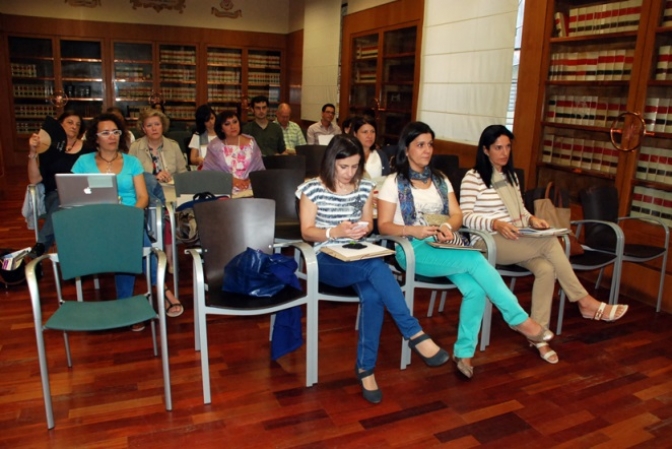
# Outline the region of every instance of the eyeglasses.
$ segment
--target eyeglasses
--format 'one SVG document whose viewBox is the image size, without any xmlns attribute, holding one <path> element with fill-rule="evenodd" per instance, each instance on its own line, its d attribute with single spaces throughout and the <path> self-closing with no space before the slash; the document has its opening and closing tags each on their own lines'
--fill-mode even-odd
<svg viewBox="0 0 672 449">
<path fill-rule="evenodd" d="M 122 134 L 122 131 L 117 129 L 118 130 L 111 130 L 113 131 L 106 130 L 95 134 L 98 135 L 96 136 L 108 138 L 112 135 L 119 136 Z"/>
</svg>

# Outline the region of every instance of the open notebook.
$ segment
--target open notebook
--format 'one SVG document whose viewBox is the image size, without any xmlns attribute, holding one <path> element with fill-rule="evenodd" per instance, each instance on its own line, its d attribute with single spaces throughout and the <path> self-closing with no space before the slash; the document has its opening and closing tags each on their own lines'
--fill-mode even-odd
<svg viewBox="0 0 672 449">
<path fill-rule="evenodd" d="M 332 245 L 321 247 L 319 250 L 331 256 L 344 261 L 350 261 L 361 260 L 371 258 L 381 257 L 394 254 L 394 251 L 384 247 L 368 242 L 355 242 L 364 247 L 355 249 L 350 247 L 349 244 L 343 245 Z"/>
</svg>

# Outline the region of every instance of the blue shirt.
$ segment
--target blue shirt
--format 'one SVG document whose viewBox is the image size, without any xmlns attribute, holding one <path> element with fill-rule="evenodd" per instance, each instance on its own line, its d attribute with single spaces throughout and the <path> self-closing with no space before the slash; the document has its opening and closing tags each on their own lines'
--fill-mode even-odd
<svg viewBox="0 0 672 449">
<path fill-rule="evenodd" d="M 122 204 L 131 206 L 135 206 L 137 199 L 133 179 L 135 176 L 143 174 L 143 168 L 139 160 L 135 157 L 120 153 L 123 160 L 122 170 L 117 175 L 117 179 L 118 193 L 121 199 Z M 72 173 L 78 174 L 95 173 L 101 173 L 98 167 L 95 159 L 96 153 L 91 153 L 80 156 L 77 160 L 72 169 Z"/>
</svg>

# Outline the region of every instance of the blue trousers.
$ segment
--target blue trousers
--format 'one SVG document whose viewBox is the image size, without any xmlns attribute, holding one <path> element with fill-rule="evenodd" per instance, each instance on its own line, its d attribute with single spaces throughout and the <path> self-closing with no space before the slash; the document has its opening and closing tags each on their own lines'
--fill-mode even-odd
<svg viewBox="0 0 672 449">
<path fill-rule="evenodd" d="M 359 327 L 359 337 L 357 351 L 357 367 L 363 370 L 375 369 L 385 308 L 389 312 L 404 338 L 408 339 L 422 330 L 417 320 L 411 314 L 406 304 L 404 296 L 397 282 L 388 266 L 379 258 L 357 261 L 345 262 L 323 253 L 318 253 L 317 257 L 319 272 L 319 281 L 334 287 L 346 287 L 351 286 L 357 291 L 361 305 Z"/>
<path fill-rule="evenodd" d="M 118 299 L 128 298 L 134 296 L 134 287 L 136 276 L 135 274 L 129 274 L 119 273 L 115 275 L 115 284 Z M 150 277 L 152 286 L 155 286 L 157 281 L 157 260 L 153 253 L 150 257 Z M 151 243 L 147 234 L 146 229 L 143 234 L 143 247 L 151 247 Z M 143 260 L 143 274 L 145 271 L 145 264 Z"/>
<path fill-rule="evenodd" d="M 434 248 L 422 240 L 415 239 L 411 242 L 414 249 L 416 261 L 416 273 L 427 277 L 448 277 L 457 287 L 463 295 L 460 311 L 457 340 L 454 346 L 454 355 L 461 358 L 469 358 L 473 357 L 478 341 L 478 335 L 481 324 L 487 296 L 501 312 L 505 321 L 512 326 L 520 324 L 528 318 L 528 314 L 523 310 L 514 294 L 508 288 L 497 271 L 487 261 L 480 252 Z M 397 252 L 397 260 L 402 267 L 406 267 L 405 253 L 398 247 Z"/>
<path fill-rule="evenodd" d="M 60 202 L 58 192 L 55 190 L 45 194 L 44 202 L 46 213 L 44 222 L 38 233 L 38 237 L 37 242 L 44 244 L 46 253 L 53 244 L 55 239 L 53 226 L 52 215 L 55 212 L 59 210 Z"/>
</svg>

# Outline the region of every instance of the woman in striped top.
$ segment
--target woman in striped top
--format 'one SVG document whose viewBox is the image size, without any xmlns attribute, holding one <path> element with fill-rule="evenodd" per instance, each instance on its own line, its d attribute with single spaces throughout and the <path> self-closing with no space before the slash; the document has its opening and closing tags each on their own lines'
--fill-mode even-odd
<svg viewBox="0 0 672 449">
<path fill-rule="evenodd" d="M 440 366 L 448 361 L 448 353 L 437 346 L 422 330 L 417 320 L 410 313 L 401 290 L 390 270 L 381 258 L 345 262 L 319 251 L 325 245 L 341 245 L 364 237 L 371 232 L 373 220 L 372 193 L 375 183 L 362 178 L 364 168 L 363 149 L 358 140 L 351 135 L 336 135 L 330 142 L 326 149 L 321 165 L 320 176 L 299 186 L 297 192 L 300 197 L 300 214 L 301 230 L 304 240 L 315 243 L 319 272 L 319 281 L 335 287 L 353 287 L 360 297 L 361 309 L 359 327 L 359 337 L 355 370 L 362 388 L 363 397 L 372 404 L 382 401 L 382 395 L 375 380 L 374 372 L 385 309 L 389 312 L 404 337 L 409 340 L 411 346 L 429 366 Z M 357 224 L 363 221 L 367 224 Z"/>
<path fill-rule="evenodd" d="M 397 173 L 387 177 L 379 193 L 378 202 L 378 227 L 383 234 L 406 237 L 410 239 L 415 253 L 417 274 L 430 277 L 447 277 L 458 287 L 463 296 L 461 305 L 457 340 L 454 346 L 454 357 L 459 373 L 469 379 L 473 376 L 472 360 L 476 347 L 487 295 L 502 313 L 504 320 L 531 341 L 544 342 L 552 338 L 553 334 L 529 318 L 497 272 L 479 252 L 436 248 L 427 243 L 436 240 L 442 242 L 451 241 L 459 234 L 452 232 L 462 226 L 462 214 L 450 183 L 443 173 L 431 167 L 434 133 L 429 126 L 421 122 L 411 122 L 404 128 L 400 137 L 396 159 Z M 438 226 L 427 224 L 425 215 L 427 210 L 438 210 L 445 221 Z M 406 267 L 406 258 L 402 251 L 397 251 L 397 260 L 402 267 Z"/>
<path fill-rule="evenodd" d="M 528 226 L 541 229 L 550 227 L 547 222 L 534 216 L 525 209 L 513 164 L 512 149 L 513 134 L 503 125 L 490 125 L 483 131 L 478 144 L 475 168 L 469 171 L 462 180 L 460 204 L 464 215 L 464 224 L 468 227 L 492 232 L 497 248 L 497 264 L 518 264 L 530 270 L 535 276 L 532 293 L 532 305 L 531 316 L 545 326 L 549 324 L 556 277 L 571 302 L 576 302 L 583 318 L 606 321 L 614 321 L 623 317 L 628 309 L 627 305 L 609 305 L 599 302 L 587 292 L 578 279 L 556 237 L 531 238 L 519 238 L 519 228 Z M 550 363 L 557 363 L 558 355 L 545 343 L 535 345 L 544 359 Z M 474 237 L 474 245 L 483 245 Z"/>
</svg>

